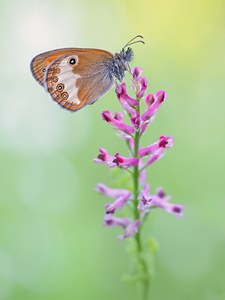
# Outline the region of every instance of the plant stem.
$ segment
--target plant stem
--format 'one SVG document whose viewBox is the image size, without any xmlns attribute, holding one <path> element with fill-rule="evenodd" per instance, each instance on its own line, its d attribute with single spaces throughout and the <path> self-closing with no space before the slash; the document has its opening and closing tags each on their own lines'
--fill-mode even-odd
<svg viewBox="0 0 225 300">
<path fill-rule="evenodd" d="M 141 266 L 143 274 L 143 278 L 141 280 L 143 288 L 142 297 L 143 300 L 147 300 L 148 299 L 149 279 L 148 269 L 147 264 L 143 255 L 143 248 L 141 240 L 141 227 L 140 225 L 139 230 L 135 236 L 137 248 L 138 260 Z M 134 167 L 133 178 L 133 182 L 134 190 L 133 188 L 134 198 L 134 215 L 135 219 L 139 219 L 140 218 L 140 214 L 138 209 L 138 205 L 139 199 L 138 200 L 139 192 L 139 177 L 140 173 L 139 166 L 137 165 L 135 166 Z M 135 133 L 134 142 L 134 150 L 133 157 L 138 158 L 139 145 L 140 137 L 140 132 L 138 129 Z M 140 106 L 138 105 L 136 109 L 139 114 L 140 111 Z"/>
</svg>

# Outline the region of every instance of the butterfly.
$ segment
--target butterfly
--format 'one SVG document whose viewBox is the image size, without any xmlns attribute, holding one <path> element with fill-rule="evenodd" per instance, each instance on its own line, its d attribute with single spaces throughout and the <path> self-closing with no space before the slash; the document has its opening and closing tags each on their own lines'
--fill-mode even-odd
<svg viewBox="0 0 225 300">
<path fill-rule="evenodd" d="M 76 111 L 87 105 L 92 104 L 108 92 L 117 80 L 122 81 L 125 75 L 125 71 L 130 71 L 129 63 L 133 58 L 133 51 L 129 46 L 135 43 L 144 43 L 142 36 L 137 35 L 126 44 L 119 53 L 114 54 L 105 50 L 84 48 L 65 48 L 54 50 L 39 54 L 33 58 L 30 64 L 31 71 L 34 77 L 44 88 L 57 103 L 63 107 L 71 111 Z M 141 40 L 136 40 L 137 38 L 141 38 Z"/>
</svg>

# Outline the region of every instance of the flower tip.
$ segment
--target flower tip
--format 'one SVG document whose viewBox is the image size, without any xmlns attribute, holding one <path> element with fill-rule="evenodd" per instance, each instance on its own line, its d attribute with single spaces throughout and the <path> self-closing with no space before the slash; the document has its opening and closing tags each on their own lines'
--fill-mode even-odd
<svg viewBox="0 0 225 300">
<path fill-rule="evenodd" d="M 159 187 L 156 191 L 156 195 L 160 198 L 165 198 L 166 196 L 166 194 L 163 188 L 161 187 Z"/>
<path fill-rule="evenodd" d="M 116 112 L 114 118 L 119 121 L 123 121 L 123 114 L 120 112 Z"/>
<path fill-rule="evenodd" d="M 108 110 L 104 111 L 103 111 L 101 115 L 102 115 L 103 120 L 107 121 L 105 122 L 110 122 L 112 119 L 112 113 L 111 115 L 110 111 L 106 111 Z"/>
<path fill-rule="evenodd" d="M 184 209 L 183 205 L 176 204 L 174 205 L 173 206 L 172 211 L 175 216 L 178 217 L 183 217 L 183 209 Z"/>
<path fill-rule="evenodd" d="M 131 71 L 133 78 L 137 78 L 141 76 L 142 74 L 142 69 L 139 67 L 134 67 Z"/>
<path fill-rule="evenodd" d="M 160 136 L 159 139 L 159 147 L 162 148 L 170 148 L 174 145 L 174 141 L 173 137 L 169 136 Z"/>
<path fill-rule="evenodd" d="M 148 94 L 145 99 L 145 101 L 149 108 L 155 101 L 155 99 L 153 94 Z"/>
<path fill-rule="evenodd" d="M 120 98 L 121 95 L 125 93 L 126 93 L 126 85 L 123 81 L 123 83 L 119 84 L 116 85 L 116 89 L 115 90 L 118 98 Z"/>
<path fill-rule="evenodd" d="M 165 91 L 162 90 L 158 90 L 160 91 L 157 91 L 155 95 L 159 103 L 161 103 L 165 100 L 166 96 L 167 96 Z"/>
<path fill-rule="evenodd" d="M 95 192 L 102 193 L 102 195 L 105 191 L 105 185 L 100 183 L 99 182 L 96 186 L 95 190 L 97 191 Z"/>
</svg>

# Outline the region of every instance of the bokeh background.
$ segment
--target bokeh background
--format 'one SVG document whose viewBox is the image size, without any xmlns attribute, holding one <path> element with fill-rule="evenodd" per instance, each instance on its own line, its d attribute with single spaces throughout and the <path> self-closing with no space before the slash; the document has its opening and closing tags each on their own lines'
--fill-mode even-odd
<svg viewBox="0 0 225 300">
<path fill-rule="evenodd" d="M 116 111 L 120 109 L 113 90 L 97 103 L 74 114 L 63 110 L 49 99 L 45 92 L 32 77 L 29 67 L 30 60 L 40 52 L 63 47 L 87 47 L 102 48 L 114 52 L 119 51 L 126 42 L 136 34 L 143 34 L 146 45 L 134 45 L 135 58 L 131 66 L 140 65 L 149 81 L 149 91 L 154 92 L 159 89 L 165 89 L 168 96 L 145 139 L 147 144 L 153 142 L 161 135 L 174 135 L 175 147 L 168 151 L 163 159 L 153 165 L 148 176 L 153 190 L 162 185 L 173 198 L 173 202 L 185 204 L 185 215 L 183 219 L 178 219 L 161 211 L 154 211 L 146 229 L 160 243 L 155 262 L 155 275 L 151 291 L 152 299 L 163 300 L 225 300 L 225 189 L 224 185 L 225 151 L 225 0 L 150 0 L 106 0 L 83 1 L 69 0 L 36 0 L 6 1 L 0 0 L 1 67 L 0 134 L 0 300 L 41 300 L 137 299 L 132 289 L 119 280 L 127 268 L 128 262 L 124 243 L 117 240 L 120 229 L 102 227 L 103 208 L 106 201 L 94 192 L 96 182 L 110 183 L 109 173 L 106 167 L 94 164 L 92 160 L 97 154 L 99 147 L 105 147 L 112 153 L 119 151 L 125 155 L 122 143 L 111 128 L 101 120 L 100 113 L 106 109 Z"/>
</svg>

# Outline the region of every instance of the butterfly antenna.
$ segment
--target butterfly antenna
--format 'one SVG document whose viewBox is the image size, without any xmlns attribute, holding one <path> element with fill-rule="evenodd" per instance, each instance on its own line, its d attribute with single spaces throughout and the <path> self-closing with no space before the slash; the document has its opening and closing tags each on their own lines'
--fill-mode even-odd
<svg viewBox="0 0 225 300">
<path fill-rule="evenodd" d="M 136 43 L 141 43 L 145 44 L 146 43 L 142 40 L 134 41 L 135 39 L 139 38 L 143 39 L 143 36 L 139 35 L 136 36 L 129 41 L 123 48 L 124 49 L 129 46 Z"/>
</svg>

